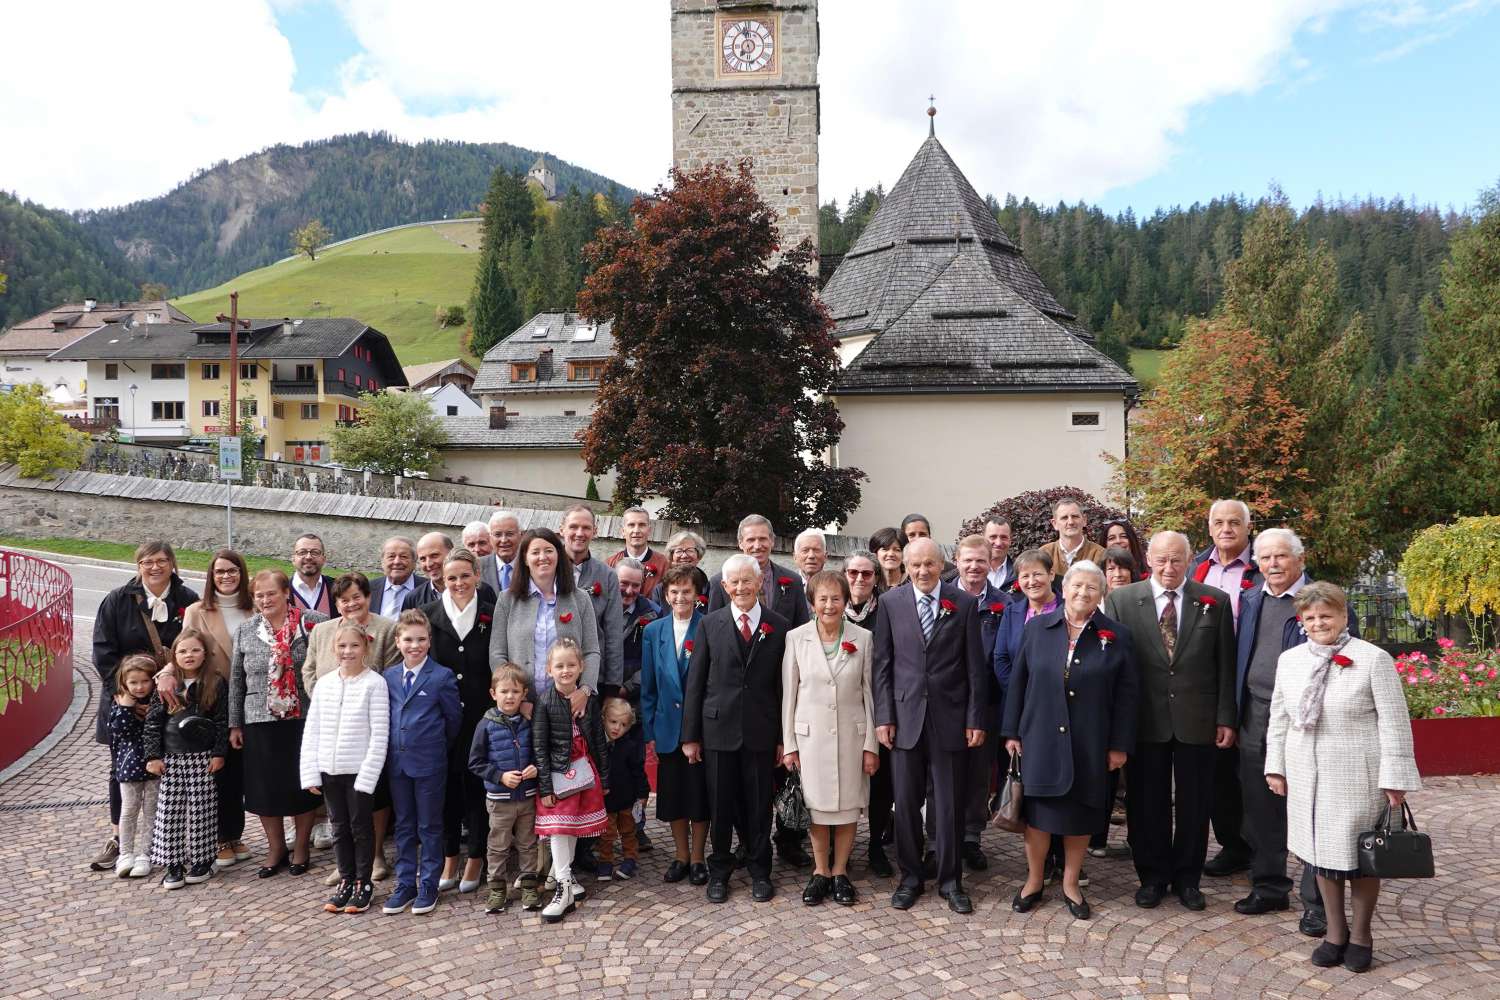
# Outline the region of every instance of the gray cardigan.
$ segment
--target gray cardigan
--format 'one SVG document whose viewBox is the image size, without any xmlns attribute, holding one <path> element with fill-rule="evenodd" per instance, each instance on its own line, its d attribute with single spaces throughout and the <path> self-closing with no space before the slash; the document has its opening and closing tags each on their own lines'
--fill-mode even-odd
<svg viewBox="0 0 1500 1000">
<path fill-rule="evenodd" d="M 256 723 L 279 721 L 272 716 L 266 706 L 266 690 L 272 648 L 260 639 L 258 632 L 264 616 L 257 613 L 240 625 L 235 634 L 230 669 L 229 727 L 237 728 Z M 305 719 L 308 708 L 308 697 L 302 676 L 302 667 L 307 656 L 309 635 L 313 626 L 326 620 L 325 616 L 315 612 L 302 611 L 302 626 L 292 642 L 293 671 L 296 677 L 301 715 Z"/>
<path fill-rule="evenodd" d="M 535 677 L 534 656 L 537 599 L 530 596 L 519 600 L 508 590 L 499 596 L 494 612 L 489 655 L 491 670 L 508 661 L 516 663 L 525 670 L 529 679 Z M 558 638 L 570 638 L 578 643 L 583 652 L 583 674 L 579 683 L 597 694 L 600 680 L 600 656 L 597 621 L 591 597 L 575 589 L 570 594 L 559 594 L 556 606 L 558 616 L 557 633 Z M 528 700 L 535 702 L 537 692 L 529 691 Z M 566 622 L 560 620 L 569 616 Z"/>
</svg>

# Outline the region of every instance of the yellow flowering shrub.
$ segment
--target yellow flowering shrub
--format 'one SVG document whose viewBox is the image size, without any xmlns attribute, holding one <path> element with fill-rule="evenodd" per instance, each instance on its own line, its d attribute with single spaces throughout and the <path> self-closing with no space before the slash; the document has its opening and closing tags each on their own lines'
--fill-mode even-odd
<svg viewBox="0 0 1500 1000">
<path fill-rule="evenodd" d="M 1435 618 L 1444 613 L 1461 615 L 1468 620 L 1477 646 L 1481 642 L 1486 618 L 1500 609 L 1500 517 L 1494 516 L 1463 517 L 1451 524 L 1432 525 L 1417 535 L 1403 555 L 1400 567 L 1413 611 L 1426 618 Z"/>
</svg>

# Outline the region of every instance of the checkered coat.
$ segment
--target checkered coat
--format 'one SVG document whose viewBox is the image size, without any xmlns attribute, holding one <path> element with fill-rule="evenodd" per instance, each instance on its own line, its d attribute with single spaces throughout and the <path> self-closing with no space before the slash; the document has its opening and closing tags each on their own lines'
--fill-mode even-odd
<svg viewBox="0 0 1500 1000">
<path fill-rule="evenodd" d="M 1410 721 L 1400 679 L 1390 656 L 1372 643 L 1352 638 L 1342 652 L 1354 662 L 1345 668 L 1331 663 L 1321 717 L 1309 731 L 1291 726 L 1316 659 L 1308 646 L 1300 645 L 1283 652 L 1279 658 L 1267 737 L 1265 774 L 1282 774 L 1287 780 L 1287 847 L 1306 863 L 1329 870 L 1352 871 L 1358 868 L 1356 839 L 1360 833 L 1372 829 L 1386 801 L 1382 789 L 1414 791 L 1422 786 L 1414 758 Z"/>
</svg>

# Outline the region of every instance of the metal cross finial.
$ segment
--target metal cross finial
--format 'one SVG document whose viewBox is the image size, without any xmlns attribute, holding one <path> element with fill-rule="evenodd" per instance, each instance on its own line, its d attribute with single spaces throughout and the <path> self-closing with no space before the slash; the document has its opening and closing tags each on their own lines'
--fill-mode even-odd
<svg viewBox="0 0 1500 1000">
<path fill-rule="evenodd" d="M 935 96 L 929 95 L 929 107 L 926 112 L 929 117 L 929 137 L 935 137 L 935 118 L 936 114 L 935 101 Z"/>
</svg>

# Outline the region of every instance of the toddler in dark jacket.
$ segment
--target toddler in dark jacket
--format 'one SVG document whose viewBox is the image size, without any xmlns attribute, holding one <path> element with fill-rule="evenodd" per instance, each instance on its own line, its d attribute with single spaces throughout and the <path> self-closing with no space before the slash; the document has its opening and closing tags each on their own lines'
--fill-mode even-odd
<svg viewBox="0 0 1500 1000">
<path fill-rule="evenodd" d="M 637 871 L 639 847 L 634 809 L 637 802 L 649 797 L 650 791 L 644 767 L 645 749 L 641 730 L 634 726 L 635 712 L 627 700 L 609 697 L 604 703 L 602 712 L 608 747 L 610 784 L 605 797 L 607 826 L 596 847 L 598 861 L 596 876 L 601 882 L 613 878 L 632 879 Z M 618 865 L 614 863 L 616 838 L 620 843 L 621 859 Z"/>
<path fill-rule="evenodd" d="M 487 849 L 490 887 L 486 910 L 496 914 L 508 908 L 511 877 L 507 870 L 512 845 L 516 848 L 519 866 L 522 909 L 539 910 L 538 840 L 535 830 L 537 775 L 530 720 L 521 714 L 529 680 L 524 669 L 507 661 L 493 672 L 490 689 L 497 706 L 488 710 L 476 728 L 470 749 L 469 769 L 484 781 L 489 822 Z"/>
</svg>

